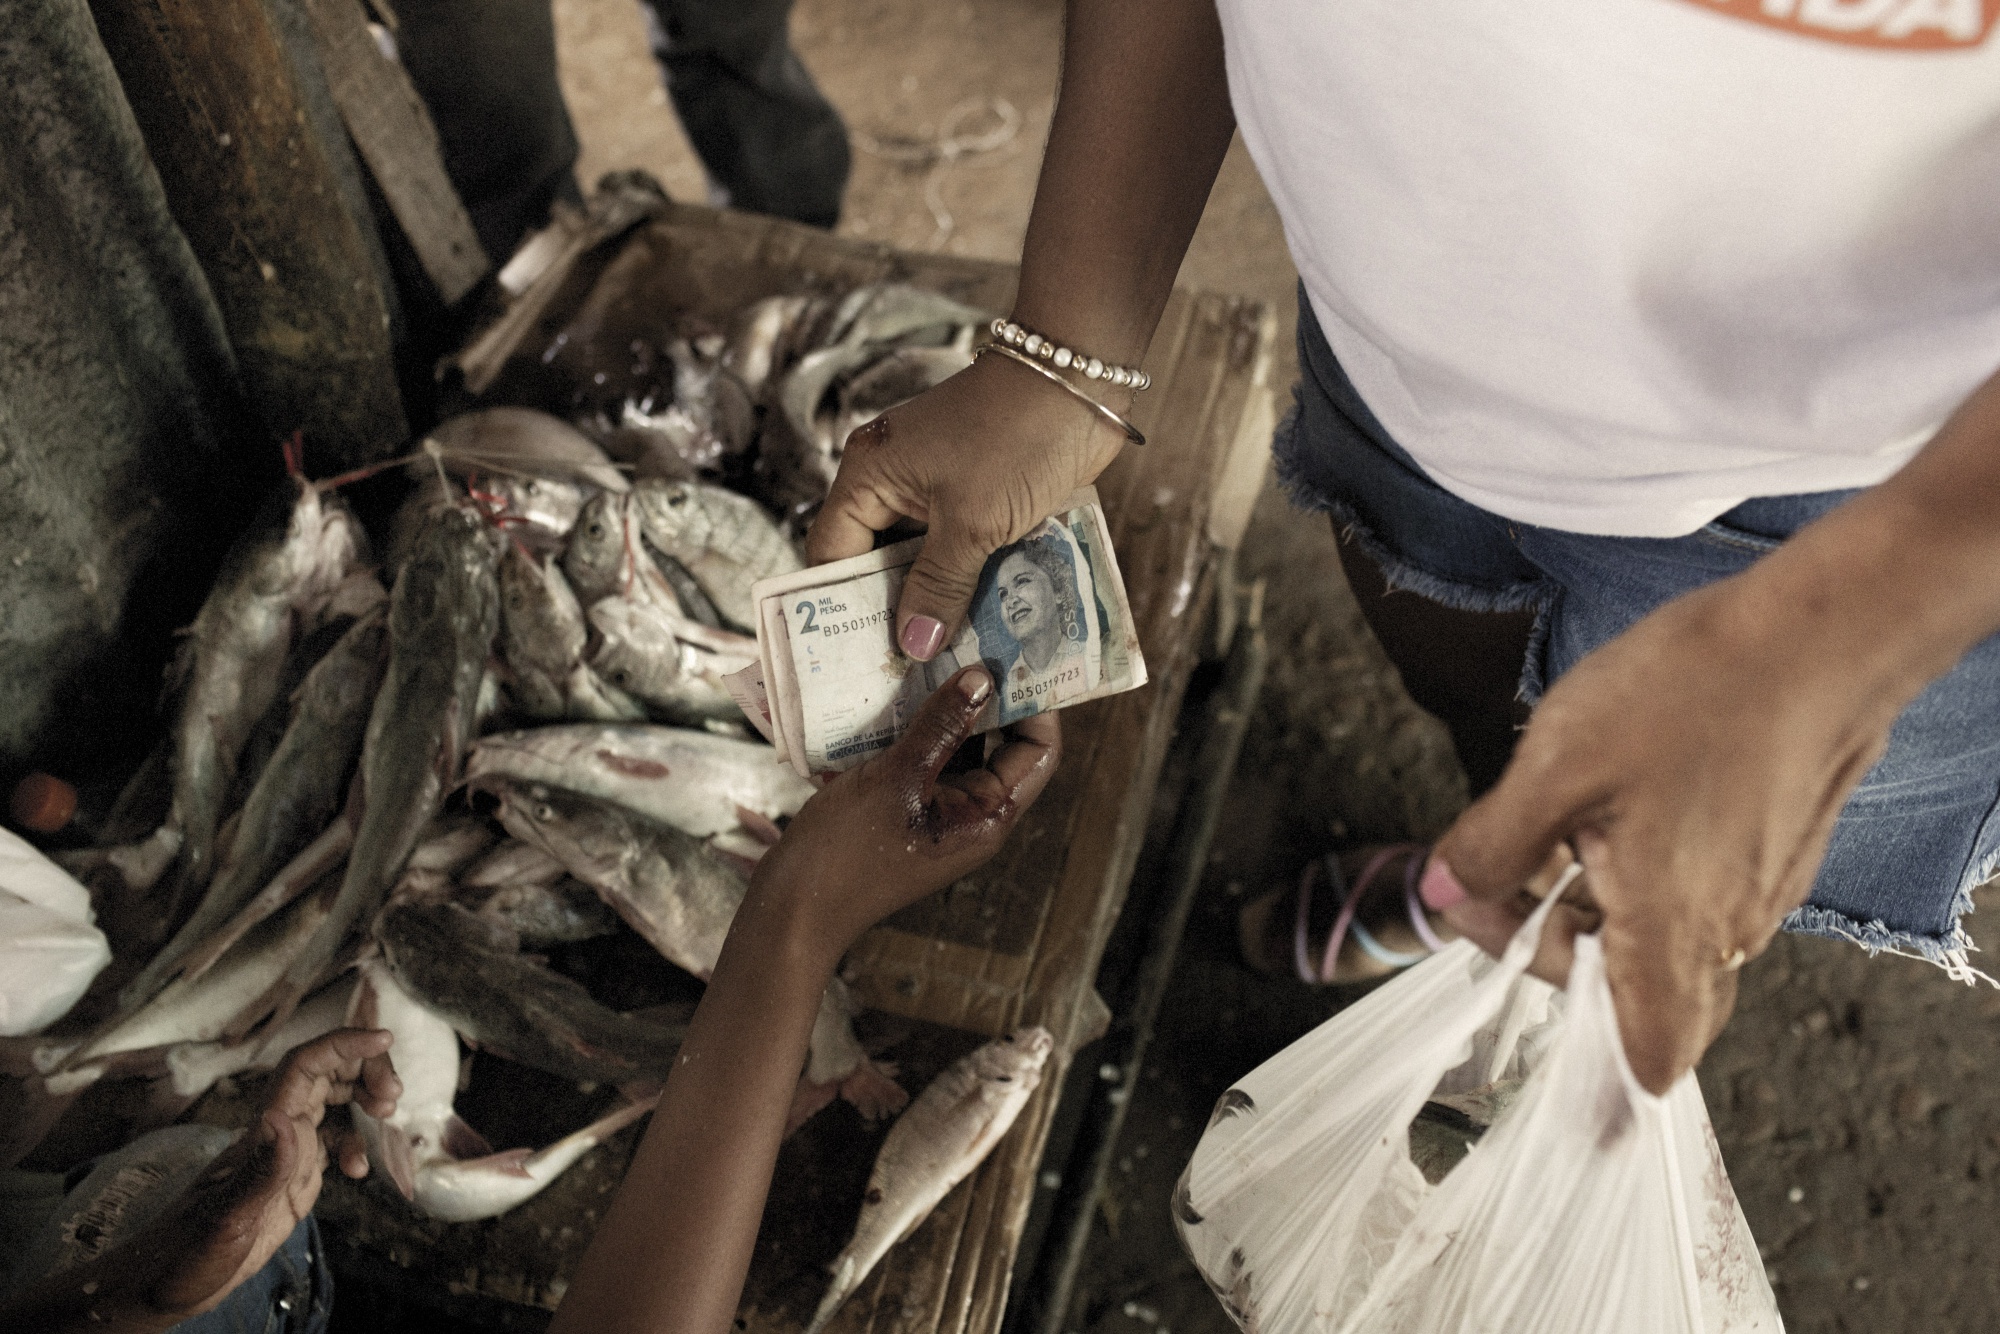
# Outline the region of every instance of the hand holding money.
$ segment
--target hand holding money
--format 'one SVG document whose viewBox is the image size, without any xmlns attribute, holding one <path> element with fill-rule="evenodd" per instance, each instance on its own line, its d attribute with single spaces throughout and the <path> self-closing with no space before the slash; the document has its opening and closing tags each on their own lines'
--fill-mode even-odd
<svg viewBox="0 0 2000 1334">
<path fill-rule="evenodd" d="M 896 604 L 926 539 L 916 538 L 853 558 L 761 581 L 753 588 L 759 660 L 726 681 L 745 713 L 802 775 L 847 769 L 891 745 L 909 725 L 922 701 L 962 667 L 981 662 L 993 676 L 995 691 L 971 729 L 978 732 L 1145 684 L 1146 669 L 1097 493 L 1086 487 L 1019 540 L 995 551 L 983 567 L 964 626 L 930 662 L 917 662 L 897 647 Z"/>
</svg>

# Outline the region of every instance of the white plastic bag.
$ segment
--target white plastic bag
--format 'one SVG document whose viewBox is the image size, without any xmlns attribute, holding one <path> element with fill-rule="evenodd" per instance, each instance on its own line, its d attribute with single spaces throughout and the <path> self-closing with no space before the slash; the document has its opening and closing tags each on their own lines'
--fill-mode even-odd
<svg viewBox="0 0 2000 1334">
<path fill-rule="evenodd" d="M 0 1037 L 33 1034 L 62 1016 L 78 1000 L 110 958 L 108 943 L 94 923 L 88 890 L 14 833 L 0 828 Z"/>
<path fill-rule="evenodd" d="M 1254 1070 L 1222 1097 L 1173 1198 L 1178 1227 L 1192 1257 L 1235 1320 L 1259 1334 L 1779 1334 L 1783 1328 L 1757 1249 L 1731 1187 L 1693 1074 L 1657 1098 L 1636 1081 L 1625 1058 L 1597 939 L 1580 937 L 1566 995 L 1524 974 L 1556 895 L 1551 895 L 1496 962 L 1463 940 L 1397 977 Z M 1426 1099 L 1526 1076 L 1520 1093 L 1463 1161 L 1434 1188 L 1408 1156 L 1408 1126 Z"/>
</svg>

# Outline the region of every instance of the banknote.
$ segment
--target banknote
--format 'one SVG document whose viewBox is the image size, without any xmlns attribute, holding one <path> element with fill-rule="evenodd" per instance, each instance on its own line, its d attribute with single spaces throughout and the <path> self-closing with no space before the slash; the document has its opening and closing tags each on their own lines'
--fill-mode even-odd
<svg viewBox="0 0 2000 1334">
<path fill-rule="evenodd" d="M 923 546 L 919 537 L 856 557 L 760 582 L 753 588 L 759 661 L 728 680 L 729 689 L 752 722 L 803 775 L 846 769 L 894 743 L 927 695 L 962 667 L 983 662 L 996 682 L 996 692 L 975 725 L 982 731 L 1145 684 L 1146 669 L 1105 520 L 1094 489 L 1085 488 L 1024 537 L 994 553 L 983 569 L 965 625 L 935 660 L 921 664 L 902 654 L 895 641 L 895 610 L 905 578 Z"/>
</svg>

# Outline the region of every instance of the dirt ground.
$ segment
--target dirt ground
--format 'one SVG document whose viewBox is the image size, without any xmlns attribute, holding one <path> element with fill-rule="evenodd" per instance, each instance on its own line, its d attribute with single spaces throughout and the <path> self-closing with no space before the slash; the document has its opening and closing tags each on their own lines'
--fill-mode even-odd
<svg viewBox="0 0 2000 1334">
<path fill-rule="evenodd" d="M 1928 966 L 1821 940 L 1786 938 L 1745 971 L 1739 1013 L 1702 1065 L 1701 1078 L 1733 1178 L 1794 1333 L 1971 1334 L 2000 1327 L 2000 1093 L 2000 994 L 1954 986 Z M 1464 801 L 1464 785 L 1441 729 L 1408 702 L 1339 577 L 1330 532 L 1266 487 L 1241 561 L 1244 578 L 1267 577 L 1272 670 L 1232 791 L 1211 873 L 1171 987 L 1068 1329 L 1106 1334 L 1204 1334 L 1232 1327 L 1182 1255 L 1168 1222 L 1168 1195 L 1215 1098 L 1231 1081 L 1354 998 L 1255 977 L 1236 960 L 1233 919 L 1239 900 L 1328 846 L 1436 834 Z M 803 58 L 848 120 L 858 151 L 841 231 L 910 247 L 1005 259 L 1017 257 L 1052 102 L 1061 35 L 1059 0 L 799 0 L 793 31 Z M 625 165 L 650 168 L 677 197 L 701 199 L 705 186 L 658 81 L 632 0 L 555 0 L 565 87 L 584 147 L 582 179 Z M 1294 278 L 1275 214 L 1240 146 L 1231 153 L 1180 279 L 1191 286 L 1252 294 L 1273 304 L 1289 326 Z M 907 159 L 945 134 L 999 138 L 1006 102 L 1020 123 L 1005 143 L 929 165 Z M 2000 949 L 1991 892 L 1971 931 L 1991 949 Z M 1281 384 L 1292 378 L 1288 332 Z"/>
</svg>

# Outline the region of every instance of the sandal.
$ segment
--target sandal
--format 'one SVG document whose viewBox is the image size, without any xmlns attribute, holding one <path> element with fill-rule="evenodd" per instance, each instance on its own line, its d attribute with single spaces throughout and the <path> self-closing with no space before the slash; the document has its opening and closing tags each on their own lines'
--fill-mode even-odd
<svg viewBox="0 0 2000 1334">
<path fill-rule="evenodd" d="M 1374 850 L 1349 888 L 1337 853 L 1308 862 L 1294 890 L 1277 889 L 1244 906 L 1238 921 L 1244 959 L 1261 971 L 1278 975 L 1282 970 L 1276 963 L 1276 927 L 1272 919 L 1288 892 L 1297 894 L 1292 923 L 1289 971 L 1310 985 L 1346 984 L 1383 976 L 1411 966 L 1447 944 L 1428 917 L 1418 891 L 1428 849 L 1419 844 L 1398 844 Z M 1392 916 L 1386 925 L 1377 913 L 1373 930 L 1361 920 L 1360 910 L 1387 870 L 1398 862 L 1402 860 L 1401 893 L 1412 949 L 1396 949 L 1380 937 L 1385 925 L 1403 928 Z M 1331 886 L 1336 913 L 1315 967 L 1311 949 L 1314 891 L 1323 877 Z M 1356 948 L 1343 959 L 1343 947 L 1350 938 Z"/>
</svg>

